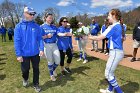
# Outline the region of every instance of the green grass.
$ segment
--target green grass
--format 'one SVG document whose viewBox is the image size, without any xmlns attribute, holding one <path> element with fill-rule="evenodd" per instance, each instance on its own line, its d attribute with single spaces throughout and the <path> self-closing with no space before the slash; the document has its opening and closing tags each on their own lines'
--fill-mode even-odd
<svg viewBox="0 0 140 93">
<path fill-rule="evenodd" d="M 47 68 L 47 64 L 45 59 L 41 59 L 40 66 L 40 86 L 43 88 L 42 93 L 99 93 L 99 89 L 101 88 L 105 88 L 107 87 L 107 83 L 104 78 L 104 71 L 106 62 L 97 58 L 92 57 L 88 57 L 88 58 L 90 62 L 86 64 L 82 64 L 82 62 L 76 62 L 76 61 L 78 58 L 78 54 L 76 53 L 74 53 L 74 55 L 71 67 L 72 71 L 72 74 L 68 74 L 65 76 L 61 76 L 60 71 L 60 66 L 57 70 L 58 75 L 59 74 L 56 82 L 52 82 L 50 79 L 49 74 Z M 14 52 L 14 47 L 12 42 L 8 42 L 4 43 L 0 42 L 0 93 L 34 93 L 34 89 L 32 87 L 32 68 L 30 71 L 30 76 L 29 80 L 30 82 L 30 86 L 27 88 L 22 87 L 22 80 L 20 67 L 20 63 L 17 62 L 16 59 Z M 120 66 L 119 65 L 115 73 L 119 84 L 125 93 L 140 93 L 140 71 L 134 70 L 126 67 Z"/>
</svg>

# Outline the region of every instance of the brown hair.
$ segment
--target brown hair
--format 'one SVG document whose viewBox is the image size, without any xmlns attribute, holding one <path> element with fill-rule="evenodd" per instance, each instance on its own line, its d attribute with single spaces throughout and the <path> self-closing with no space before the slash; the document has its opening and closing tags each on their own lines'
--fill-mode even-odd
<svg viewBox="0 0 140 93">
<path fill-rule="evenodd" d="M 113 9 L 110 11 L 111 15 L 115 15 L 115 18 L 119 21 L 120 21 L 121 26 L 122 28 L 122 36 L 124 39 L 125 36 L 124 27 L 122 22 L 121 22 L 122 21 L 121 14 L 120 10 L 118 9 Z"/>
<path fill-rule="evenodd" d="M 61 21 L 62 23 L 64 19 L 68 20 L 67 19 L 66 17 L 61 17 L 59 22 L 59 26 L 62 26 Z"/>
<path fill-rule="evenodd" d="M 110 12 L 112 16 L 113 14 L 118 21 L 121 20 L 121 13 L 119 9 L 112 9 Z"/>
<path fill-rule="evenodd" d="M 43 20 L 44 18 L 44 22 L 45 22 L 47 17 L 49 16 L 53 16 L 53 14 L 49 13 L 45 13 L 44 16 Z"/>
</svg>

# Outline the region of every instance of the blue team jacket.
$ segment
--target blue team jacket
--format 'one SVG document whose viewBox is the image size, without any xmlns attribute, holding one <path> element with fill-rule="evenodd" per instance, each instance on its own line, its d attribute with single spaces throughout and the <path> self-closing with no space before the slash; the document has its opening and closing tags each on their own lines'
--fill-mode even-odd
<svg viewBox="0 0 140 93">
<path fill-rule="evenodd" d="M 95 24 L 91 24 L 90 26 L 91 30 L 91 35 L 97 35 L 100 30 L 99 26 L 96 22 Z"/>
<path fill-rule="evenodd" d="M 65 53 L 67 49 L 70 48 L 72 49 L 73 48 L 72 45 L 72 38 L 69 36 L 58 36 L 58 40 L 57 43 L 59 50 L 63 50 Z M 58 33 L 61 33 L 70 32 L 70 29 L 68 28 L 66 28 L 62 26 L 61 25 L 58 29 Z"/>
<path fill-rule="evenodd" d="M 41 32 L 42 32 L 40 26 L 38 25 L 33 21 L 28 21 L 22 20 L 21 22 L 17 24 L 14 30 L 14 44 L 16 55 L 17 56 L 33 56 L 39 54 L 39 51 L 44 51 L 44 46 L 42 37 Z"/>
<path fill-rule="evenodd" d="M 42 36 L 46 35 L 50 33 L 54 36 L 50 37 L 52 38 L 48 38 L 44 39 L 44 42 L 47 43 L 56 43 L 57 37 L 57 30 L 58 30 L 56 26 L 52 25 L 47 25 L 45 22 L 43 25 L 41 25 L 42 30 L 43 28 L 42 32 Z"/>
</svg>

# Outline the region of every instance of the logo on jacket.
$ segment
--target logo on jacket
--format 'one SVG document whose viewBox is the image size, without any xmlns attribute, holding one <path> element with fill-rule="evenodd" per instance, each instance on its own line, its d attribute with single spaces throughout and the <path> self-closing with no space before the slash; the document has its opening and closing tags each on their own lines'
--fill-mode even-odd
<svg viewBox="0 0 140 93">
<path fill-rule="evenodd" d="M 140 26 L 137 28 L 140 29 Z"/>
<path fill-rule="evenodd" d="M 32 31 L 35 31 L 35 28 L 32 28 Z"/>
</svg>

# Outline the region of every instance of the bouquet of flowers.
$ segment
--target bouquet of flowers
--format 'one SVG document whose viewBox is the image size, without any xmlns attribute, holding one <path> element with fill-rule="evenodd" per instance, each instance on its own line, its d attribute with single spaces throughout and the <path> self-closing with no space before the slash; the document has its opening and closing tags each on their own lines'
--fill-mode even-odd
<svg viewBox="0 0 140 93">
<path fill-rule="evenodd" d="M 84 26 L 82 26 L 82 27 L 73 32 L 73 35 L 76 37 L 81 37 L 85 35 L 88 35 L 89 33 L 89 28 Z"/>
</svg>

